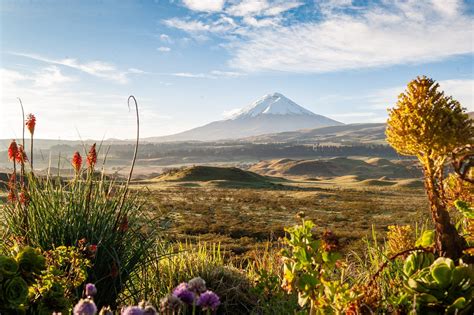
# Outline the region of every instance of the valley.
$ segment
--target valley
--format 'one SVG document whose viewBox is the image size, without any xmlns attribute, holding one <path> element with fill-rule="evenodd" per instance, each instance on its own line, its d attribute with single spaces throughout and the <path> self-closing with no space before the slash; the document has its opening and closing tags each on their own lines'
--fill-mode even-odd
<svg viewBox="0 0 474 315">
<path fill-rule="evenodd" d="M 133 188 L 145 191 L 149 202 L 158 216 L 159 226 L 173 239 L 183 241 L 220 243 L 225 251 L 239 255 L 268 246 L 268 242 L 276 246 L 278 239 L 284 236 L 284 228 L 297 223 L 296 214 L 301 211 L 316 223 L 318 231 L 331 230 L 339 236 L 345 250 L 363 251 L 363 239 L 372 238 L 372 227 L 379 237 L 384 237 L 388 225 L 417 223 L 421 226 L 427 222 L 426 210 L 427 204 L 422 182 L 419 178 L 420 172 L 413 163 L 392 161 L 381 159 L 354 159 L 334 158 L 318 161 L 300 161 L 284 160 L 259 162 L 245 170 L 233 167 L 197 166 L 176 168 L 156 177 L 134 181 Z M 290 173 L 305 163 L 309 163 L 305 173 Z M 349 165 L 358 169 L 358 175 L 348 175 Z M 360 165 L 374 165 L 369 172 Z M 336 163 L 340 173 L 335 173 Z"/>
</svg>

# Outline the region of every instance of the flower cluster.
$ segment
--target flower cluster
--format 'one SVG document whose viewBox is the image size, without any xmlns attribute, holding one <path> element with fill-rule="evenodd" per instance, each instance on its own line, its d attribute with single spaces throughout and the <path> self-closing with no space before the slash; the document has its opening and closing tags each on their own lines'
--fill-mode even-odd
<svg viewBox="0 0 474 315">
<path fill-rule="evenodd" d="M 220 304 L 220 300 L 217 294 L 209 290 L 207 290 L 205 280 L 199 277 L 196 277 L 187 282 L 180 283 L 173 291 L 172 294 L 170 294 L 161 299 L 160 304 L 160 312 L 164 314 L 174 314 L 179 313 L 182 308 L 192 307 L 194 311 L 197 305 L 199 307 L 204 311 L 211 312 L 215 312 Z"/>
<path fill-rule="evenodd" d="M 32 114 L 28 114 L 27 117 L 25 124 L 31 135 L 33 136 L 35 129 L 36 123 L 36 119 L 34 115 Z"/>
<path fill-rule="evenodd" d="M 96 143 L 94 143 L 91 147 L 87 156 L 87 164 L 90 169 L 93 169 L 97 162 L 97 156 L 96 147 Z"/>
<path fill-rule="evenodd" d="M 87 283 L 84 288 L 84 290 L 85 298 L 81 299 L 74 307 L 73 310 L 73 314 L 76 315 L 93 315 L 97 313 L 97 307 L 93 299 L 97 292 L 95 285 L 91 283 Z"/>
<path fill-rule="evenodd" d="M 73 155 L 73 157 L 71 163 L 76 173 L 79 173 L 81 169 L 82 165 L 82 158 L 79 152 L 76 151 Z"/>
</svg>

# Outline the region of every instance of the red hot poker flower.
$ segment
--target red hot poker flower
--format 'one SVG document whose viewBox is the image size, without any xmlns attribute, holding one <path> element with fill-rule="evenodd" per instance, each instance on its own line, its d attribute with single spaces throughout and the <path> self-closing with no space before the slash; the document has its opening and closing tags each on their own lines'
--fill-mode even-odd
<svg viewBox="0 0 474 315">
<path fill-rule="evenodd" d="M 27 121 L 26 119 L 25 125 L 26 125 L 28 129 L 32 136 L 34 133 L 36 123 L 36 119 L 34 115 L 32 114 L 28 114 L 27 117 Z"/>
<path fill-rule="evenodd" d="M 80 170 L 82 165 L 82 158 L 80 154 L 76 151 L 73 156 L 72 161 L 72 165 L 74 169 L 76 172 L 77 174 Z"/>
<path fill-rule="evenodd" d="M 22 144 L 18 145 L 18 151 L 16 157 L 16 161 L 19 163 L 24 164 L 28 159 L 24 150 L 24 148 Z"/>
<path fill-rule="evenodd" d="M 91 147 L 87 156 L 87 161 L 88 167 L 93 168 L 97 162 L 97 156 L 96 147 L 96 143 L 94 143 Z"/>
<path fill-rule="evenodd" d="M 29 197 L 26 192 L 22 190 L 19 195 L 18 198 L 19 198 L 19 202 L 23 205 L 28 205 L 29 201 Z"/>
<path fill-rule="evenodd" d="M 12 203 L 16 201 L 16 199 L 17 199 L 14 191 L 10 190 L 7 196 L 7 200 L 11 202 Z"/>
<path fill-rule="evenodd" d="M 15 140 L 12 140 L 8 149 L 8 156 L 11 161 L 13 161 L 17 158 L 18 152 L 18 147 Z"/>
</svg>

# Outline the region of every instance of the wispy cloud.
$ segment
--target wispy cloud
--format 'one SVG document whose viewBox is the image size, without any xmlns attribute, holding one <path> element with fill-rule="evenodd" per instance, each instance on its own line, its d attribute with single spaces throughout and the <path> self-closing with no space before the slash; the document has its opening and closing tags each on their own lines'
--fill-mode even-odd
<svg viewBox="0 0 474 315">
<path fill-rule="evenodd" d="M 18 138 L 21 134 L 21 113 L 17 97 L 21 97 L 26 111 L 34 113 L 38 119 L 38 125 L 43 125 L 34 133 L 38 138 L 65 139 L 77 139 L 80 134 L 83 139 L 97 139 L 102 137 L 131 138 L 136 130 L 134 116 L 128 113 L 126 103 L 128 95 L 126 91 L 120 91 L 113 93 L 98 90 L 94 92 L 81 89 L 76 82 L 79 78 L 64 74 L 57 65 L 49 65 L 37 70 L 24 70 L 0 68 L 0 127 L 0 138 Z M 152 99 L 139 98 L 143 133 L 147 136 L 156 135 L 156 123 L 170 121 L 171 116 L 156 111 L 155 103 Z M 163 85 L 168 85 L 164 82 L 159 83 Z"/>
<path fill-rule="evenodd" d="M 164 21 L 165 25 L 176 28 L 195 36 L 205 36 L 209 34 L 222 37 L 223 42 L 222 46 L 228 48 L 230 55 L 229 65 L 235 69 L 248 72 L 279 71 L 298 73 L 318 73 L 406 64 L 417 64 L 441 60 L 454 56 L 473 53 L 474 49 L 472 34 L 472 17 L 467 13 L 463 0 L 431 0 L 427 1 L 405 0 L 370 2 L 362 4 L 347 0 L 324 0 L 313 3 L 313 18 L 301 19 L 287 12 L 309 3 L 298 1 L 243 0 L 230 3 L 218 12 L 181 19 L 173 18 Z"/>
<path fill-rule="evenodd" d="M 161 52 L 170 52 L 171 50 L 171 48 L 170 47 L 162 46 L 156 49 Z"/>
<path fill-rule="evenodd" d="M 183 4 L 188 8 L 192 10 L 198 11 L 213 12 L 221 11 L 222 10 L 224 6 L 225 0 L 183 0 Z"/>
<path fill-rule="evenodd" d="M 300 1 L 291 1 L 287 0 L 283 1 L 249 0 L 244 0 L 239 3 L 233 5 L 224 11 L 233 16 L 273 16 L 278 15 L 284 12 L 298 7 L 304 4 Z"/>
<path fill-rule="evenodd" d="M 73 82 L 77 80 L 75 77 L 64 75 L 61 71 L 57 66 L 49 66 L 40 70 L 42 71 L 37 72 L 33 78 L 34 86 L 40 88 L 53 88 L 59 85 L 66 83 Z"/>
<path fill-rule="evenodd" d="M 202 35 L 204 33 L 212 33 L 219 34 L 219 33 L 223 35 L 236 29 L 237 25 L 233 19 L 229 17 L 223 16 L 216 20 L 203 22 L 199 20 L 195 20 L 188 18 L 187 19 L 173 18 L 162 21 L 166 26 L 182 30 L 194 36 L 198 35 Z"/>
<path fill-rule="evenodd" d="M 472 36 L 472 19 L 458 12 L 450 14 L 438 10 L 434 5 L 423 2 L 397 2 L 389 8 L 373 7 L 358 15 L 339 13 L 327 14 L 322 22 L 302 23 L 288 27 L 284 26 L 272 29 L 265 29 L 250 36 L 245 40 L 235 43 L 232 47 L 236 53 L 230 62 L 233 67 L 247 71 L 284 71 L 304 73 L 306 72 L 315 73 L 413 63 L 422 63 L 439 60 L 455 55 L 473 53 Z"/>
<path fill-rule="evenodd" d="M 11 54 L 55 65 L 58 65 L 74 69 L 88 74 L 93 76 L 123 84 L 128 83 L 127 71 L 121 71 L 113 64 L 101 61 L 80 62 L 80 61 L 74 58 L 57 59 L 45 57 L 37 54 L 23 53 L 16 52 L 12 52 Z"/>
<path fill-rule="evenodd" d="M 177 77 L 190 78 L 212 79 L 225 78 L 234 78 L 243 76 L 247 75 L 245 73 L 228 71 L 214 70 L 213 70 L 208 73 L 199 73 L 185 72 L 181 72 L 165 74 L 165 75 L 169 75 Z"/>
</svg>

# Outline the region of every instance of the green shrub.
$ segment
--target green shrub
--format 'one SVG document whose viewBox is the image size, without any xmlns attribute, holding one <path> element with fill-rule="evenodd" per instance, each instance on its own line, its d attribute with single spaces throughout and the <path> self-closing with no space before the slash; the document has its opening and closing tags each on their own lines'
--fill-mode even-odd
<svg viewBox="0 0 474 315">
<path fill-rule="evenodd" d="M 73 180 L 66 180 L 62 178 L 42 177 L 29 173 L 26 178 L 27 186 L 21 190 L 27 197 L 25 202 L 15 201 L 6 205 L 0 215 L 0 221 L 6 222 L 9 237 L 22 240 L 24 244 L 47 250 L 63 245 L 80 247 L 89 257 L 92 263 L 88 271 L 88 282 L 95 283 L 99 292 L 96 298 L 98 305 L 116 305 L 118 295 L 124 288 L 131 275 L 147 257 L 149 249 L 155 241 L 154 230 L 148 228 L 149 219 L 142 210 L 143 202 L 136 193 L 128 194 L 125 184 L 99 176 L 94 176 L 93 169 L 89 168 L 83 171 L 78 171 Z"/>
<path fill-rule="evenodd" d="M 337 252 L 338 248 L 338 243 L 337 239 L 331 232 L 327 231 L 322 235 L 320 239 L 315 239 L 313 233 L 314 223 L 303 219 L 302 224 L 286 229 L 290 237 L 284 238 L 284 243 L 287 247 L 282 252 L 284 267 L 284 280 L 282 286 L 290 292 L 298 292 L 298 302 L 301 307 L 308 309 L 310 314 L 337 314 L 346 311 L 349 305 L 356 297 L 355 293 L 350 289 L 349 283 L 344 281 L 343 270 L 338 266 L 341 255 Z"/>
<path fill-rule="evenodd" d="M 149 262 L 141 272 L 137 272 L 133 280 L 135 292 L 143 292 L 138 296 L 126 291 L 123 295 L 123 299 L 129 304 L 137 304 L 139 299 L 143 298 L 155 305 L 159 305 L 160 299 L 168 294 L 181 283 L 198 276 L 205 280 L 207 288 L 215 292 L 221 298 L 221 305 L 218 311 L 227 314 L 249 314 L 257 302 L 251 291 L 252 283 L 243 270 L 237 268 L 226 261 L 219 245 L 213 244 L 200 243 L 195 245 L 187 243 L 179 243 L 174 246 L 170 244 L 165 250 L 159 246 L 154 257 L 150 257 Z"/>
</svg>

